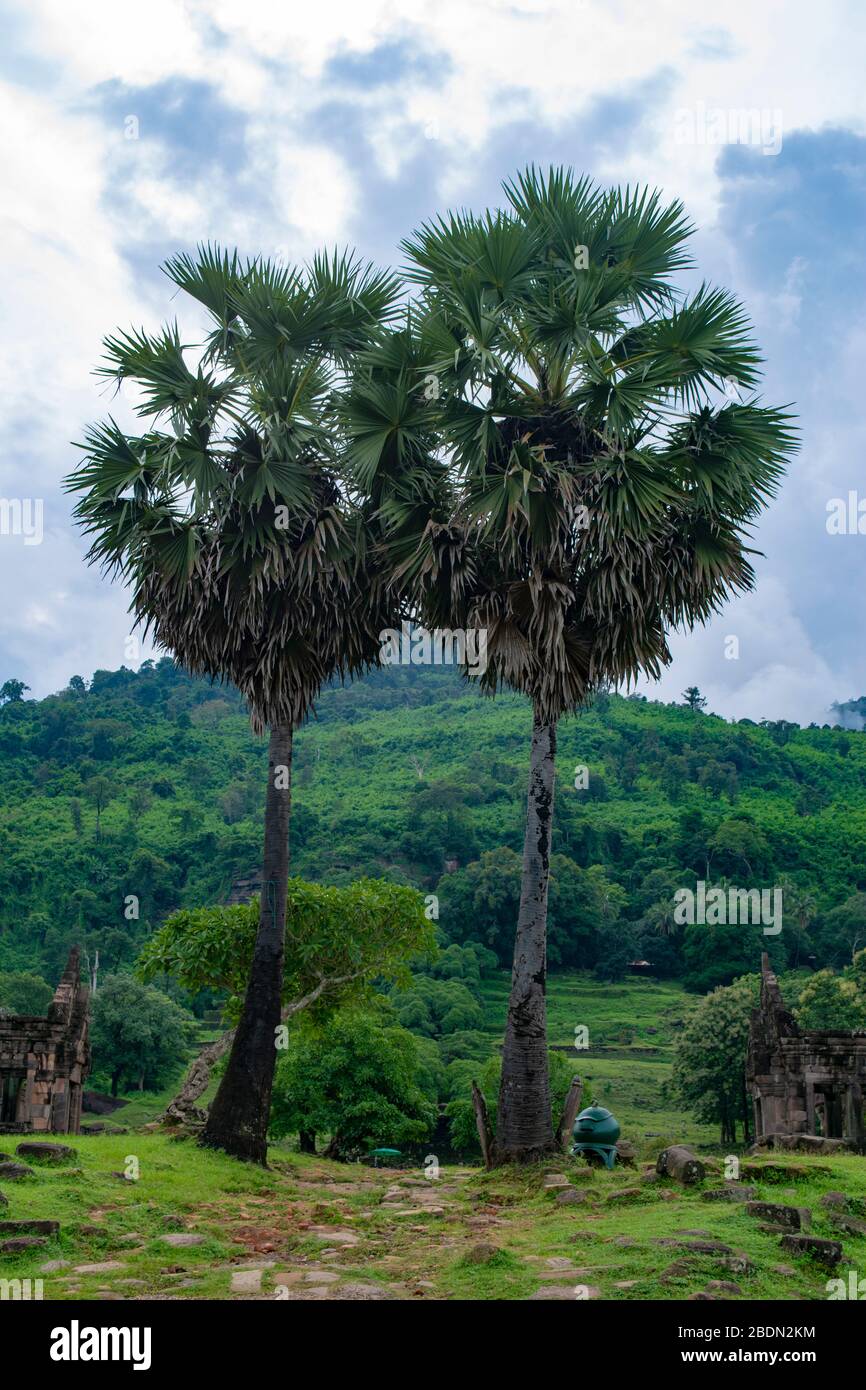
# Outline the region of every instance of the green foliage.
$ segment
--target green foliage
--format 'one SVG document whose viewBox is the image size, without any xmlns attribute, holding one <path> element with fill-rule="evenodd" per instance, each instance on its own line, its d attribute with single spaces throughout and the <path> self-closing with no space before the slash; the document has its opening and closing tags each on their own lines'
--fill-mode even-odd
<svg viewBox="0 0 866 1390">
<path fill-rule="evenodd" d="M 109 1077 L 112 1095 L 116 1095 L 124 1082 L 129 1086 L 137 1085 L 142 1089 L 156 1089 L 174 1073 L 185 1050 L 190 1023 L 189 1016 L 162 992 L 140 982 L 130 975 L 107 975 L 101 982 L 92 1004 L 91 1040 L 93 1051 L 95 1077 Z"/>
<path fill-rule="evenodd" d="M 784 886 L 784 926 L 780 937 L 747 942 L 747 957 L 720 948 L 704 980 L 700 961 L 709 943 L 698 935 L 687 973 L 698 990 L 755 970 L 767 941 L 781 943 L 781 965 L 843 968 L 866 942 L 866 735 L 848 732 L 849 755 L 835 752 L 842 729 L 795 729 L 781 745 L 771 728 L 692 714 L 686 707 L 604 695 L 593 708 L 560 726 L 551 902 L 551 968 L 594 969 L 604 934 L 602 910 L 612 887 L 626 896 L 612 920 L 640 926 L 640 952 L 664 978 L 683 975 L 683 933 L 662 930 L 676 890 L 723 873 L 741 888 Z M 0 970 L 30 970 L 54 983 L 76 941 L 110 971 L 128 968 L 169 910 L 224 900 L 234 879 L 251 874 L 260 861 L 266 749 L 250 732 L 242 700 L 229 686 L 219 692 L 164 659 L 133 671 L 97 671 L 86 690 L 0 706 Z M 463 686 L 453 669 L 391 668 L 321 694 L 317 722 L 295 734 L 293 872 L 338 887 L 366 875 L 439 895 L 438 931 L 444 944 L 484 946 L 509 966 L 525 808 L 530 712 L 517 696 L 483 700 Z M 453 843 L 444 821 L 418 853 L 418 798 L 430 790 L 449 805 L 426 807 L 425 816 L 456 817 Z M 577 762 L 604 777 L 607 799 L 591 801 L 572 784 Z M 89 726 L 106 720 L 123 725 L 103 762 L 93 756 Z M 700 778 L 709 763 L 736 768 L 738 802 Z M 83 789 L 96 776 L 109 778 L 115 793 L 101 811 L 100 839 L 96 840 L 96 808 Z M 235 783 L 251 789 L 236 820 L 226 821 L 219 799 Z M 347 729 L 362 734 L 367 749 L 360 764 L 346 741 Z M 199 712 L 217 704 L 229 706 L 219 721 L 199 720 Z M 139 917 L 125 915 L 128 895 L 139 898 Z M 444 872 L 445 853 L 458 860 L 457 872 Z"/>
<path fill-rule="evenodd" d="M 435 1121 L 436 1076 L 431 1075 L 430 1056 L 412 1033 L 396 1025 L 389 1009 L 380 1000 L 377 1006 L 345 1008 L 318 1028 L 307 1019 L 290 1030 L 287 1049 L 280 1054 L 275 1074 L 270 1126 L 273 1137 L 299 1133 L 330 1135 L 329 1154 L 349 1157 L 382 1146 L 399 1148 L 426 1142 Z"/>
<path fill-rule="evenodd" d="M 862 965 L 855 974 L 847 972 L 840 976 L 827 969 L 815 973 L 803 986 L 794 1014 L 803 1029 L 835 1029 L 846 1030 L 866 1028 L 866 991 Z M 866 960 L 866 950 L 859 955 Z"/>
<path fill-rule="evenodd" d="M 763 951 L 768 953 L 774 968 L 782 969 L 785 962 L 785 946 L 779 936 L 766 936 L 760 923 L 735 923 L 731 924 L 698 924 L 686 926 L 683 939 L 684 983 L 689 990 L 701 994 L 714 989 L 718 986 L 731 984 L 737 977 L 749 973 L 759 960 Z"/>
<path fill-rule="evenodd" d="M 461 942 L 480 938 L 502 965 L 510 965 L 520 896 L 521 858 L 514 850 L 504 847 L 483 853 L 479 859 L 440 880 L 439 889 L 442 905 L 442 920 L 452 938 Z M 564 854 L 551 855 L 548 906 L 548 956 L 551 967 L 583 967 L 594 962 L 593 936 L 598 922 L 616 920 L 627 898 L 618 885 L 610 883 L 602 867 L 595 865 L 584 871 Z"/>
<path fill-rule="evenodd" d="M 0 688 L 0 703 L 4 703 L 19 702 L 23 700 L 24 692 L 30 690 L 29 686 L 17 679 L 11 678 L 5 681 Z"/>
<path fill-rule="evenodd" d="M 401 1024 L 417 1033 L 432 1037 L 478 1028 L 483 1020 L 483 1010 L 467 986 L 456 979 L 440 980 L 419 975 L 410 987 L 393 991 L 391 1001 Z"/>
<path fill-rule="evenodd" d="M 817 923 L 813 934 L 815 942 L 822 956 L 830 965 L 839 966 L 847 964 L 855 953 L 866 945 L 866 892 L 859 891 L 826 913 Z"/>
<path fill-rule="evenodd" d="M 296 1004 L 312 995 L 311 1007 L 328 1009 L 369 986 L 373 979 L 406 978 L 406 960 L 415 953 L 435 950 L 434 930 L 424 914 L 423 898 L 413 889 L 381 880 L 361 880 L 346 887 L 325 887 L 293 877 L 288 884 L 283 991 L 284 1004 Z M 230 997 L 225 1009 L 229 1019 L 237 1016 L 248 977 L 259 916 L 258 899 L 247 904 L 184 910 L 174 913 L 145 945 L 139 957 L 138 972 L 144 981 L 170 975 L 192 993 L 206 988 L 226 991 Z"/>
<path fill-rule="evenodd" d="M 690 1014 L 675 1049 L 674 1079 L 679 1098 L 694 1111 L 696 1118 L 706 1123 L 717 1122 L 720 1126 L 720 1141 L 723 1145 L 735 1143 L 737 1123 L 744 1125 L 744 1139 L 750 1115 L 744 1080 L 744 1071 L 750 1012 L 758 1004 L 759 980 L 756 975 L 738 979 L 734 984 L 716 989 L 697 1004 Z"/>
<path fill-rule="evenodd" d="M 0 972 L 0 1010 L 6 1010 L 14 1014 L 29 1015 L 45 1015 L 53 996 L 53 991 L 50 985 L 39 975 L 29 971 L 15 972 Z"/>
</svg>

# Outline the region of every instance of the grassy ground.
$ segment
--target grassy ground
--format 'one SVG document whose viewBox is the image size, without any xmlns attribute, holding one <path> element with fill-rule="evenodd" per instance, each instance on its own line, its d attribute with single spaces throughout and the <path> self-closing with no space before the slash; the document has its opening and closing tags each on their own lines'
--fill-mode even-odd
<svg viewBox="0 0 866 1390">
<path fill-rule="evenodd" d="M 115 1298 L 513 1299 L 597 1296 L 616 1300 L 683 1299 L 719 1279 L 742 1291 L 729 1296 L 777 1300 L 826 1298 L 828 1273 L 808 1259 L 791 1258 L 740 1204 L 708 1200 L 703 1189 L 646 1181 L 640 1168 L 603 1172 L 567 1161 L 555 1166 L 591 1195 L 582 1205 L 560 1206 L 545 1189 L 543 1170 L 485 1172 L 468 1168 L 443 1168 L 438 1179 L 427 1180 L 421 1172 L 336 1164 L 273 1146 L 269 1171 L 242 1164 L 160 1131 L 76 1138 L 77 1158 L 64 1167 L 35 1166 L 34 1176 L 5 1184 L 3 1219 L 55 1219 L 61 1233 L 36 1250 L 0 1257 L 2 1278 L 42 1278 L 44 1299 Z M 866 1161 L 854 1155 L 819 1160 L 797 1155 L 784 1159 L 794 1180 L 756 1183 L 760 1198 L 812 1209 L 814 1234 L 835 1236 L 819 1197 L 833 1188 L 866 1202 Z M 866 1269 L 866 1237 L 844 1236 L 844 1268 Z M 687 1242 L 712 1239 L 727 1246 L 733 1255 L 691 1251 Z M 136 1182 L 121 1177 L 131 1157 L 139 1164 Z M 193 1245 L 171 1244 L 174 1236 L 201 1238 Z M 7 1138 L 0 1145 L 8 1154 L 15 1147 Z M 720 1185 L 716 1174 L 703 1187 Z"/>
<path fill-rule="evenodd" d="M 674 1042 L 685 1015 L 696 1000 L 677 983 L 635 978 L 604 985 L 587 972 L 564 972 L 550 976 L 548 984 L 548 1035 L 551 1046 L 564 1047 L 597 1102 L 614 1111 L 625 1136 L 636 1141 L 661 1135 L 665 1140 L 708 1146 L 717 1145 L 718 1133 L 713 1127 L 697 1123 L 677 1105 L 670 1091 Z M 509 987 L 509 974 L 503 974 L 481 983 L 486 1028 L 493 1042 L 501 1038 Z M 589 1050 L 574 1051 L 575 1027 L 582 1025 L 588 1029 Z"/>
</svg>

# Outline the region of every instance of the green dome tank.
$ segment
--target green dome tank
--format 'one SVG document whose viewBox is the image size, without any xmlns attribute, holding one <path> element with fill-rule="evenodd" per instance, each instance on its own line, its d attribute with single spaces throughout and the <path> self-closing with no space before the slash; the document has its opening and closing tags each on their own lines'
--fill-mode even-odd
<svg viewBox="0 0 866 1390">
<path fill-rule="evenodd" d="M 582 1111 L 576 1118 L 573 1129 L 573 1140 L 579 1144 L 606 1145 L 611 1146 L 616 1144 L 621 1132 L 619 1124 L 611 1112 L 602 1107 L 593 1105 Z"/>
</svg>

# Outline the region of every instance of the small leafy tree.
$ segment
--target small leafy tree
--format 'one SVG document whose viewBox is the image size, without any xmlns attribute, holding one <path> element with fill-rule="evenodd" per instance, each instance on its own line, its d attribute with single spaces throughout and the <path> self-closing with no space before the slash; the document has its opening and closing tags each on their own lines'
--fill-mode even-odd
<svg viewBox="0 0 866 1390">
<path fill-rule="evenodd" d="M 0 703 L 6 703 L 19 702 L 23 700 L 24 692 L 30 690 L 29 686 L 19 680 L 10 678 L 5 681 L 0 688 Z"/>
<path fill-rule="evenodd" d="M 698 687 L 694 686 L 689 686 L 683 693 L 682 697 L 686 705 L 695 713 L 701 712 L 705 709 L 707 702 L 706 698 L 702 696 Z"/>
<path fill-rule="evenodd" d="M 751 1010 L 758 1005 L 759 987 L 758 976 L 743 976 L 730 986 L 717 988 L 698 1003 L 690 1015 L 675 1047 L 674 1086 L 682 1102 L 691 1107 L 697 1120 L 704 1123 L 717 1122 L 720 1127 L 720 1143 L 735 1144 L 737 1124 L 742 1124 L 744 1142 L 748 1142 L 750 1112 L 745 1083 L 745 1063 Z"/>
<path fill-rule="evenodd" d="M 424 915 L 424 899 L 415 889 L 381 880 L 360 880 L 344 888 L 315 885 L 296 878 L 288 880 L 281 1018 L 284 1022 L 305 1009 L 320 1019 L 337 1007 L 363 995 L 375 979 L 409 979 L 406 961 L 415 953 L 431 953 L 435 948 L 434 928 Z M 167 920 L 145 946 L 139 959 L 138 974 L 146 981 L 169 975 L 193 994 L 204 988 L 226 991 L 225 1017 L 233 1023 L 238 1019 L 255 943 L 260 908 L 255 898 L 249 904 L 180 910 Z M 196 1116 L 195 1103 L 206 1089 L 214 1063 L 232 1046 L 233 1026 L 200 1054 L 192 1066 L 181 1091 L 168 1108 L 167 1119 L 178 1121 Z"/>
<path fill-rule="evenodd" d="M 286 1050 L 279 1056 L 272 1099 L 270 1131 L 275 1138 L 295 1133 L 305 1136 L 304 1148 L 312 1148 L 315 1134 L 330 1134 L 329 1157 L 347 1157 L 381 1146 L 397 1147 L 426 1141 L 436 1121 L 436 1096 L 424 1090 L 425 1071 L 418 1038 L 398 1025 L 382 1000 L 340 1010 L 319 1028 L 305 1021 L 292 1029 Z"/>
<path fill-rule="evenodd" d="M 95 1069 L 110 1077 L 111 1093 L 115 1097 L 123 1080 L 142 1089 L 157 1089 L 171 1076 L 182 1059 L 186 1045 L 186 1024 L 191 1021 L 181 1008 L 160 991 L 144 984 L 129 975 L 108 975 L 100 984 L 100 989 L 94 998 L 91 1034 Z"/>
<path fill-rule="evenodd" d="M 96 839 L 100 840 L 101 830 L 101 817 L 103 812 L 114 797 L 114 788 L 110 779 L 102 775 L 96 775 L 88 780 L 84 788 L 85 793 L 88 799 L 93 806 L 96 814 Z"/>
<path fill-rule="evenodd" d="M 13 1014 L 26 1015 L 44 1015 L 53 997 L 53 989 L 40 975 L 29 971 L 13 971 L 0 973 L 0 1007 Z"/>
</svg>

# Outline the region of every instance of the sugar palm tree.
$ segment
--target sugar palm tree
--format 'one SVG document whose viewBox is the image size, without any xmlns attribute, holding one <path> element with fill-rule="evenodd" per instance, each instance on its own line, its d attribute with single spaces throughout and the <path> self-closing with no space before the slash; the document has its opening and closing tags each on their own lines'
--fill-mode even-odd
<svg viewBox="0 0 866 1390">
<path fill-rule="evenodd" d="M 229 1061 L 202 1135 L 203 1143 L 264 1163 L 282 979 L 288 857 L 292 737 L 325 681 L 361 671 L 379 652 L 378 632 L 387 624 L 386 595 L 373 550 L 365 545 L 365 516 L 343 484 L 334 403 L 345 383 L 352 356 L 375 338 L 395 303 L 396 281 L 346 256 L 318 256 L 307 269 L 289 269 L 204 247 L 195 256 L 177 255 L 163 267 L 172 281 L 207 310 L 210 329 L 194 350 L 182 344 L 176 324 L 154 337 L 141 331 L 108 337 L 103 375 L 137 387 L 143 431 L 129 436 L 111 418 L 87 431 L 83 461 L 66 482 L 80 496 L 74 511 L 92 540 L 87 559 L 127 582 L 136 619 L 191 672 L 233 682 L 247 700 L 255 732 L 270 730 L 260 917 L 250 980 Z"/>
<path fill-rule="evenodd" d="M 382 512 L 395 505 L 392 460 L 397 448 L 403 460 L 401 520 L 411 529 L 411 500 L 419 507 L 414 549 L 406 534 L 390 564 L 417 579 L 418 603 L 430 623 L 487 630 L 488 664 L 480 682 L 489 692 L 506 685 L 531 699 L 533 718 L 521 891 L 495 1138 L 499 1161 L 532 1161 L 553 1148 L 546 1035 L 546 919 L 557 722 L 607 684 L 657 676 L 669 661 L 668 632 L 704 621 L 732 594 L 753 587 L 747 531 L 775 489 L 795 440 L 787 413 L 757 403 L 760 359 L 744 312 L 730 294 L 704 285 L 685 298 L 671 278 L 690 263 L 685 244 L 691 231 L 680 206 L 645 190 L 603 191 L 563 170 L 529 170 L 505 187 L 509 209 L 478 217 L 459 212 L 422 227 L 404 246 L 418 294 L 407 331 L 413 345 L 400 356 L 396 334 L 349 401 L 350 425 L 363 451 L 367 480 L 383 478 Z M 443 471 L 451 501 L 447 517 L 423 507 Z M 378 374 L 391 382 L 388 405 Z"/>
</svg>

